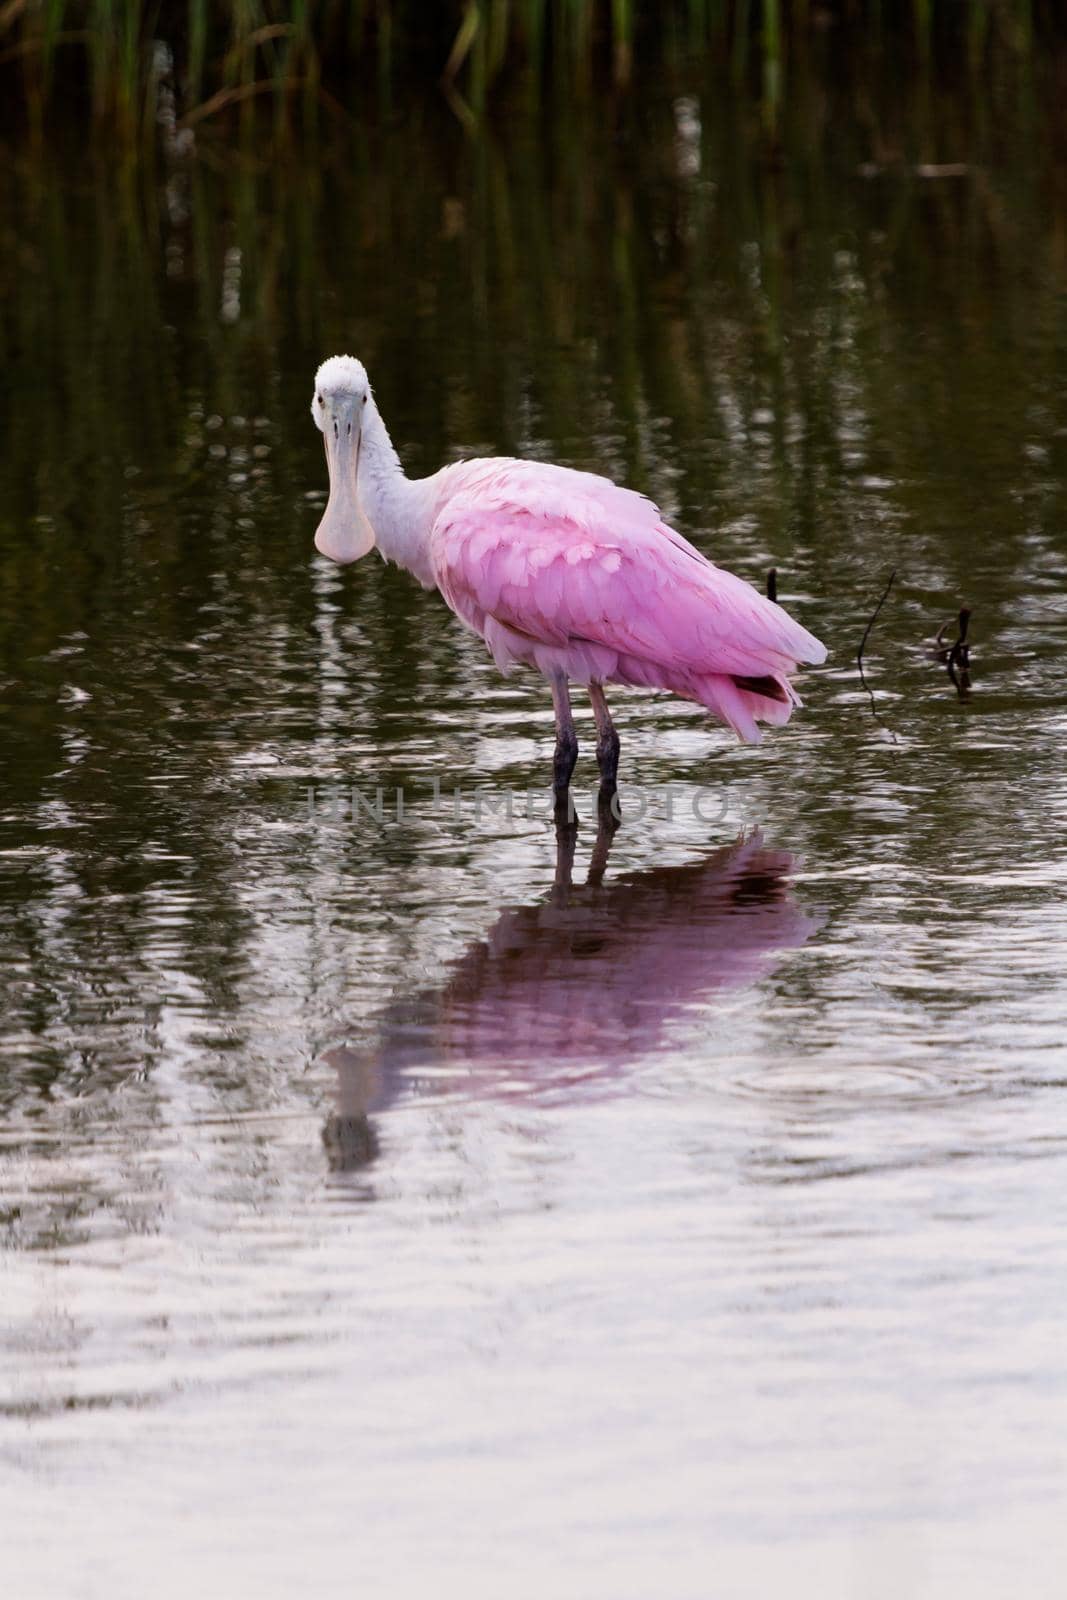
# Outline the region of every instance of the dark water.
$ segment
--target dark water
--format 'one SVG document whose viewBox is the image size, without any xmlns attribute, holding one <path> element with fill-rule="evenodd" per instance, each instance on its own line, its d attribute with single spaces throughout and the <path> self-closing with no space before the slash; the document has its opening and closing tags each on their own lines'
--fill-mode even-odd
<svg viewBox="0 0 1067 1600">
<path fill-rule="evenodd" d="M 1067 1268 L 1065 627 L 1067 623 L 1067 170 L 1055 105 L 1001 88 L 986 106 L 930 86 L 906 101 L 800 97 L 779 159 L 768 159 L 757 120 L 698 83 L 647 96 L 618 118 L 573 106 L 547 122 L 516 116 L 473 138 L 436 103 L 288 162 L 218 136 L 153 177 L 54 152 L 0 162 L 0 1007 L 0 1443 L 6 1569 L 19 1596 L 320 1593 L 648 1596 L 1059 1594 L 1064 1559 Z M 600 469 L 650 493 L 689 538 L 758 584 L 776 566 L 782 598 L 833 650 L 793 725 L 753 751 L 680 702 L 617 693 L 626 817 L 607 854 L 583 790 L 574 858 L 537 811 L 551 743 L 551 708 L 536 681 L 502 679 L 438 601 L 374 558 L 341 572 L 312 552 L 326 477 L 308 407 L 315 364 L 343 348 L 361 355 L 410 473 L 461 455 L 505 450 Z M 963 603 L 972 607 L 972 694 L 961 701 L 929 642 Z M 867 692 L 855 649 L 892 568 L 898 575 L 866 647 Z"/>
</svg>

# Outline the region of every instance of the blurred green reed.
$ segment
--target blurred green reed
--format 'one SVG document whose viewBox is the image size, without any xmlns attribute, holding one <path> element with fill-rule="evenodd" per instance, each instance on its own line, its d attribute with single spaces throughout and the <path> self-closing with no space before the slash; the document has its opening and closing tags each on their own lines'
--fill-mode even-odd
<svg viewBox="0 0 1067 1600">
<path fill-rule="evenodd" d="M 441 86 L 463 122 L 476 123 L 502 84 L 521 79 L 533 105 L 601 83 L 622 92 L 649 71 L 691 69 L 695 61 L 719 62 L 747 82 L 761 105 L 765 127 L 776 129 L 791 70 L 835 33 L 863 39 L 868 47 L 903 51 L 919 71 L 944 58 L 980 81 L 998 56 L 1033 56 L 1063 31 L 1063 12 L 1057 0 L 915 0 L 895 6 L 872 0 L 544 0 L 249 0 L 0 0 L 0 120 L 40 132 L 62 113 L 151 143 L 159 129 L 239 112 L 247 124 L 250 102 L 271 102 L 275 129 L 282 134 L 300 118 L 313 120 L 323 105 L 338 118 L 361 115 L 368 96 L 387 110 L 397 84 Z M 834 52 L 833 71 L 849 76 L 852 48 Z"/>
<path fill-rule="evenodd" d="M 10 396 L 62 396 L 70 426 L 41 432 L 32 405 L 0 399 L 8 473 L 0 540 L 43 510 L 84 559 L 90 538 L 102 573 L 124 555 L 112 532 L 142 516 L 177 547 L 188 531 L 176 503 L 138 504 L 146 483 L 192 476 L 207 510 L 249 500 L 250 485 L 232 491 L 191 408 L 197 396 L 225 416 L 255 406 L 272 422 L 274 451 L 261 481 L 278 502 L 292 503 L 322 465 L 302 414 L 290 431 L 287 408 L 324 349 L 357 347 L 373 369 L 387 416 L 408 419 L 400 441 L 412 471 L 433 471 L 454 444 L 527 454 L 530 403 L 545 452 L 682 499 L 683 522 L 696 526 L 716 494 L 819 533 L 795 494 L 833 480 L 858 415 L 908 493 L 945 471 L 978 481 L 995 445 L 979 411 L 993 388 L 1022 388 L 1026 363 L 1054 364 L 1063 343 L 1067 171 L 1054 97 L 1006 102 L 984 121 L 968 95 L 899 91 L 871 43 L 853 64 L 861 92 L 828 94 L 819 76 L 796 74 L 783 115 L 782 160 L 766 163 L 761 108 L 709 90 L 685 108 L 660 95 L 636 94 L 632 117 L 615 125 L 582 99 L 566 102 L 544 130 L 509 122 L 470 142 L 436 98 L 417 104 L 387 138 L 361 128 L 314 162 L 182 162 L 164 186 L 95 156 L 74 180 L 60 154 L 23 152 L 0 178 L 0 356 Z M 671 418 L 677 448 L 695 463 L 684 486 L 657 483 L 647 418 Z M 994 433 L 1007 482 L 1014 481 L 1036 423 L 1019 409 Z M 766 494 L 753 474 L 751 415 L 774 413 Z M 956 382 L 935 394 L 916 356 L 942 342 Z M 67 563 L 43 542 L 27 544 L 18 558 L 51 560 L 40 593 L 55 595 Z M 972 176 L 922 174 L 964 157 Z M 284 536 L 302 548 L 306 521 Z M 126 481 L 124 467 L 157 468 Z"/>
</svg>

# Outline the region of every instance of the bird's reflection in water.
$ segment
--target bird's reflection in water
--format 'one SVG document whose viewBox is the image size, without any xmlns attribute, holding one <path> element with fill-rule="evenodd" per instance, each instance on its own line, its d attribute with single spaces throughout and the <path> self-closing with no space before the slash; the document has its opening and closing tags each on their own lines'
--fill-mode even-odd
<svg viewBox="0 0 1067 1600">
<path fill-rule="evenodd" d="M 604 881 L 614 824 L 601 821 L 585 885 L 572 884 L 577 828 L 558 823 L 556 876 L 549 895 L 534 904 L 503 910 L 491 928 L 452 965 L 444 982 L 392 1002 L 377 1018 L 376 1041 L 364 1048 L 345 1046 L 326 1051 L 321 1058 L 337 1072 L 336 1109 L 327 1121 L 323 1139 L 333 1171 L 353 1171 L 373 1160 L 379 1147 L 370 1116 L 417 1083 L 421 1074 L 477 1094 L 571 1096 L 619 1074 L 629 1063 L 662 1047 L 673 1020 L 716 993 L 748 984 L 767 972 L 776 953 L 801 946 L 818 924 L 795 903 L 790 882 L 796 859 L 752 834 L 691 864 L 650 868 Z"/>
</svg>

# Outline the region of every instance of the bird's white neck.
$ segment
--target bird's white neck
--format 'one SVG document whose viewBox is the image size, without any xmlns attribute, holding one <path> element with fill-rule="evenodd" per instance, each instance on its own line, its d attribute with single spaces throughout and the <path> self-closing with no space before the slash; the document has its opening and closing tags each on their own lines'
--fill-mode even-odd
<svg viewBox="0 0 1067 1600">
<path fill-rule="evenodd" d="M 433 587 L 435 582 L 429 560 L 428 542 L 433 513 L 433 494 L 426 488 L 433 480 L 410 480 L 406 476 L 372 394 L 364 409 L 357 488 L 361 507 L 373 530 L 376 544 L 385 559 L 405 567 L 426 587 Z"/>
</svg>

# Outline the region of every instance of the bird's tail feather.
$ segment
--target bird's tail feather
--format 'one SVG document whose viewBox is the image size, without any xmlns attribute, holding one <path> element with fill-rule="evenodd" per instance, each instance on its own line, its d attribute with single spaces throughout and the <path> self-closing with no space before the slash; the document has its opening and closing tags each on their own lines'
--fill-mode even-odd
<svg viewBox="0 0 1067 1600">
<path fill-rule="evenodd" d="M 788 722 L 794 707 L 800 704 L 800 697 L 784 675 L 770 674 L 762 678 L 734 677 L 716 674 L 700 679 L 696 686 L 696 698 L 737 733 L 742 742 L 759 743 L 763 736 L 759 723 L 780 726 Z"/>
</svg>

